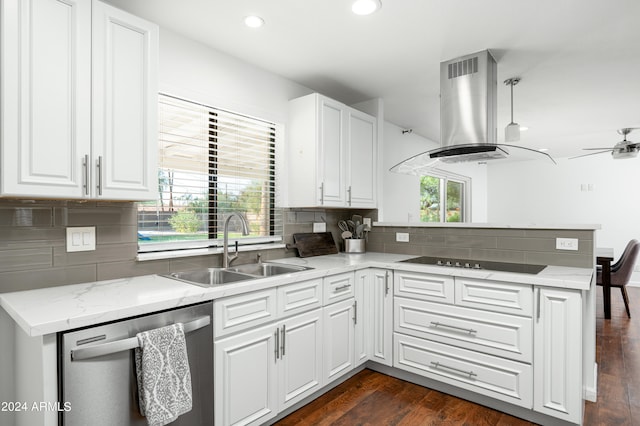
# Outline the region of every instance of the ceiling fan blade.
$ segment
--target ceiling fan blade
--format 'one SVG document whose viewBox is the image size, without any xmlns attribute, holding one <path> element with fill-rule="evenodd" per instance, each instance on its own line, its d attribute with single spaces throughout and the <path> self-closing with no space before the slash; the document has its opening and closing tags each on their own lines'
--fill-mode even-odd
<svg viewBox="0 0 640 426">
<path fill-rule="evenodd" d="M 596 152 L 587 154 L 579 155 L 580 156 L 570 157 L 568 158 L 569 160 L 583 157 L 595 155 L 605 153 L 613 151 L 610 149 L 606 149 L 608 150 Z"/>
<path fill-rule="evenodd" d="M 613 148 L 609 147 L 610 148 L 581 148 L 584 150 L 610 150 L 612 151 L 616 149 L 617 148 Z"/>
</svg>

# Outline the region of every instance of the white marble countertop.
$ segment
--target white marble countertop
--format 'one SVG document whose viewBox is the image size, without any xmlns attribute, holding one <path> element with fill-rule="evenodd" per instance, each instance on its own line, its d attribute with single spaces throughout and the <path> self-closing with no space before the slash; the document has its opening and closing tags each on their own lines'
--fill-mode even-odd
<svg viewBox="0 0 640 426">
<path fill-rule="evenodd" d="M 193 285 L 169 278 L 153 275 L 0 294 L 0 305 L 29 336 L 38 336 L 183 306 L 256 290 L 322 277 L 369 267 L 469 277 L 483 279 L 582 290 L 590 289 L 593 269 L 549 266 L 536 275 L 478 270 L 470 270 L 396 262 L 417 256 L 377 253 L 355 254 L 340 254 L 307 258 L 288 258 L 277 261 L 315 268 L 307 271 L 240 282 L 208 288 Z"/>
<path fill-rule="evenodd" d="M 531 229 L 546 230 L 550 229 L 565 230 L 597 230 L 601 229 L 601 224 L 562 224 L 540 223 L 523 223 L 519 224 L 515 223 L 486 223 L 476 222 L 478 223 L 468 222 L 374 222 L 373 227 L 399 227 L 418 228 L 422 227 L 431 228 L 486 228 L 491 229 L 495 228 L 500 229 Z"/>
</svg>

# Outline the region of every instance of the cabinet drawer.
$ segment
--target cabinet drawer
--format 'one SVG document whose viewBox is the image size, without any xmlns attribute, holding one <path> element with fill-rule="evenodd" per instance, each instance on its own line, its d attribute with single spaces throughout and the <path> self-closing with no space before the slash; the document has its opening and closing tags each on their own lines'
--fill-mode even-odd
<svg viewBox="0 0 640 426">
<path fill-rule="evenodd" d="M 530 365 L 474 352 L 435 342 L 404 335 L 399 333 L 394 333 L 394 367 L 407 371 L 481 394 L 527 408 L 532 408 L 533 401 L 532 366 Z"/>
<path fill-rule="evenodd" d="M 275 319 L 277 314 L 276 297 L 276 288 L 266 290 L 253 292 L 214 301 L 214 338 L 216 338 L 252 327 L 266 323 Z"/>
<path fill-rule="evenodd" d="M 324 293 L 324 298 L 323 301 L 325 306 L 336 302 L 350 298 L 355 297 L 355 274 L 351 272 L 349 273 L 339 274 L 327 277 L 325 277 L 323 281 Z"/>
<path fill-rule="evenodd" d="M 423 301 L 407 299 L 396 297 L 394 301 L 394 331 L 461 347 L 489 354 L 508 358 L 524 362 L 531 363 L 533 350 L 532 345 L 532 320 L 527 318 Z"/>
<path fill-rule="evenodd" d="M 472 307 L 499 312 L 510 313 L 531 317 L 533 310 L 533 290 L 531 285 L 527 285 L 459 277 L 455 277 L 455 305 Z"/>
<path fill-rule="evenodd" d="M 449 276 L 396 271 L 394 275 L 394 295 L 447 303 L 454 303 L 454 278 Z"/>
<path fill-rule="evenodd" d="M 283 317 L 308 311 L 322 306 L 322 279 L 320 279 L 306 281 L 278 287 L 277 292 L 278 302 L 278 316 Z"/>
</svg>

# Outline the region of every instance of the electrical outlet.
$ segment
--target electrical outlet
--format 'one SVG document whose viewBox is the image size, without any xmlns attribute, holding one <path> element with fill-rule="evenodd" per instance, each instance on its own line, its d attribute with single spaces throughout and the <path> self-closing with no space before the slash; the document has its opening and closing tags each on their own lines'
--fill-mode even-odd
<svg viewBox="0 0 640 426">
<path fill-rule="evenodd" d="M 364 218 L 363 219 L 363 224 L 371 230 L 372 224 L 371 218 L 367 217 L 366 217 Z"/>
<path fill-rule="evenodd" d="M 556 249 L 559 250 L 566 250 L 577 251 L 578 249 L 578 239 L 576 238 L 556 238 Z"/>
<path fill-rule="evenodd" d="M 94 251 L 96 250 L 96 234 L 95 227 L 68 227 L 66 230 L 67 239 L 66 237 L 67 252 Z"/>
<path fill-rule="evenodd" d="M 396 242 L 409 242 L 409 233 L 396 233 Z"/>
<path fill-rule="evenodd" d="M 326 232 L 326 223 L 322 222 L 317 222 L 319 223 L 313 223 L 313 232 L 316 233 L 322 232 Z"/>
</svg>

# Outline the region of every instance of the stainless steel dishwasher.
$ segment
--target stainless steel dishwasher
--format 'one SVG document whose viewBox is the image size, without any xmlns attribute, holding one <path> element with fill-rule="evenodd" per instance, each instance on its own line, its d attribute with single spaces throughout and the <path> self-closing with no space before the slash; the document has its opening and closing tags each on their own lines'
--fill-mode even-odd
<svg viewBox="0 0 640 426">
<path fill-rule="evenodd" d="M 66 402 L 70 404 L 70 411 L 60 413 L 59 424 L 67 426 L 106 426 L 147 425 L 146 419 L 140 415 L 135 367 L 134 348 L 138 345 L 136 336 L 138 332 L 150 330 L 180 322 L 184 324 L 186 342 L 192 383 L 193 409 L 170 424 L 178 426 L 213 425 L 213 352 L 212 301 L 201 304 L 87 328 L 58 333 L 59 369 L 59 393 L 61 406 Z"/>
</svg>

